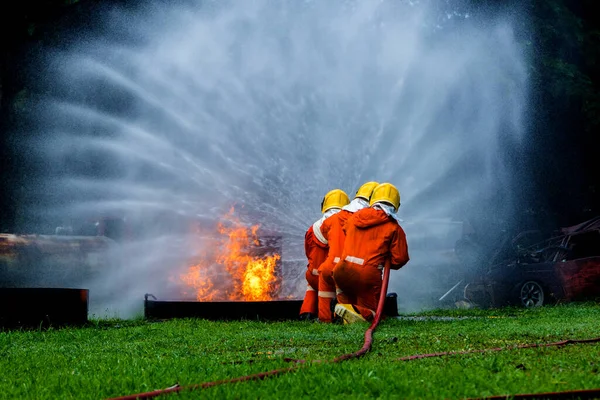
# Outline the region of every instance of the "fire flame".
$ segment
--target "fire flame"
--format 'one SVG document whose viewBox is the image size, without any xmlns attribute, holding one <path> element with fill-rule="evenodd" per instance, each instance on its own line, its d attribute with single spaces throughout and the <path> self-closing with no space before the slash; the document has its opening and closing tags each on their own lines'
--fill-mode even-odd
<svg viewBox="0 0 600 400">
<path fill-rule="evenodd" d="M 276 271 L 277 261 L 281 259 L 279 254 L 258 256 L 250 254 L 252 249 L 259 249 L 260 241 L 257 233 L 259 228 L 258 224 L 248 229 L 238 220 L 233 217 L 234 209 L 232 208 L 224 219 L 229 222 L 228 226 L 222 222 L 217 225 L 218 236 L 213 255 L 209 256 L 205 253 L 201 262 L 188 268 L 186 272 L 180 276 L 181 281 L 195 290 L 196 300 L 201 301 L 228 300 L 259 301 L 264 300 L 272 300 L 274 287 L 277 281 Z"/>
</svg>

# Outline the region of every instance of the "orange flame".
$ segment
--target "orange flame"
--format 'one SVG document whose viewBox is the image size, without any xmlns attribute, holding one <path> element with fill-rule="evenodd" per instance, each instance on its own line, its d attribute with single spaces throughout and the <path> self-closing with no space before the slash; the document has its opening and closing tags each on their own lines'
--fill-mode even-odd
<svg viewBox="0 0 600 400">
<path fill-rule="evenodd" d="M 244 275 L 242 287 L 242 292 L 245 300 L 255 301 L 262 300 L 269 300 L 272 298 L 269 294 L 270 288 L 274 281 L 276 261 L 280 259 L 279 255 L 265 257 L 265 259 L 248 262 Z"/>
<path fill-rule="evenodd" d="M 232 300 L 258 301 L 265 300 L 272 300 L 273 292 L 277 282 L 276 270 L 277 262 L 281 258 L 279 254 L 256 256 L 251 254 L 252 249 L 258 249 L 261 243 L 257 234 L 259 226 L 255 225 L 249 229 L 233 216 L 233 207 L 226 216 L 225 221 L 229 222 L 230 228 L 222 221 L 217 226 L 218 235 L 213 256 L 208 256 L 205 252 L 202 262 L 192 266 L 184 274 L 180 275 L 181 281 L 195 290 L 197 301 Z"/>
</svg>

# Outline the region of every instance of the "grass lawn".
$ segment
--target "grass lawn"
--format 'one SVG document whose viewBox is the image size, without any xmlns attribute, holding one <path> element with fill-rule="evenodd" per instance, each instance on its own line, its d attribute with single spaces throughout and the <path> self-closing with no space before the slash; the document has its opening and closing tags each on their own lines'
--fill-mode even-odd
<svg viewBox="0 0 600 400">
<path fill-rule="evenodd" d="M 600 344 L 569 345 L 562 348 L 538 348 L 442 357 L 402 362 L 394 359 L 412 354 L 509 346 L 515 344 L 550 342 L 600 336 L 600 304 L 577 304 L 534 309 L 464 310 L 443 310 L 418 314 L 419 318 L 389 319 L 381 323 L 375 334 L 372 350 L 365 357 L 336 364 L 305 364 L 293 372 L 264 380 L 225 385 L 165 397 L 181 399 L 204 397 L 217 399 L 230 398 L 441 398 L 479 397 L 492 395 L 600 388 Z M 184 386 L 292 366 L 285 357 L 313 360 L 328 360 L 345 353 L 357 351 L 362 345 L 365 325 L 348 326 L 301 322 L 213 322 L 202 320 L 176 320 L 160 322 L 110 320 L 91 322 L 88 327 L 37 331 L 0 331 L 0 398 L 65 399 L 93 399 L 113 397 L 168 387 L 178 383 Z M 432 315 L 457 318 L 428 318 Z"/>
</svg>

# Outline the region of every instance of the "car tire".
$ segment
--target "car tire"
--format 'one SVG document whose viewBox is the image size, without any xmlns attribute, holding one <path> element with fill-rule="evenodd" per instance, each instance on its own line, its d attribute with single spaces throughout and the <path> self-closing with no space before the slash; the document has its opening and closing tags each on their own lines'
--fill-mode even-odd
<svg viewBox="0 0 600 400">
<path fill-rule="evenodd" d="M 518 304 L 523 307 L 527 308 L 542 307 L 546 302 L 546 294 L 543 286 L 539 282 L 531 280 L 532 281 L 526 281 L 518 285 L 516 293 L 517 297 Z"/>
</svg>

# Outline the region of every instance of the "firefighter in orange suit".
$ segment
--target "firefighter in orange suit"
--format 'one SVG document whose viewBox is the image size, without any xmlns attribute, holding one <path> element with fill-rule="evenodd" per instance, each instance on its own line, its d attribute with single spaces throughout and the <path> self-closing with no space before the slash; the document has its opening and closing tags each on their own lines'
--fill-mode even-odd
<svg viewBox="0 0 600 400">
<path fill-rule="evenodd" d="M 321 232 L 321 226 L 324 220 L 334 214 L 339 212 L 341 208 L 349 204 L 349 198 L 345 192 L 339 189 L 334 189 L 326 194 L 321 204 L 322 217 L 313 224 L 307 231 L 305 235 L 305 253 L 308 260 L 306 275 L 306 279 L 308 284 L 304 299 L 300 311 L 300 319 L 313 319 L 317 317 L 318 313 L 318 295 L 317 297 L 319 277 L 318 268 L 326 259 L 328 247 L 327 241 L 323 236 Z"/>
<path fill-rule="evenodd" d="M 408 251 L 405 233 L 399 224 L 396 214 L 400 204 L 400 195 L 396 187 L 389 183 L 382 183 L 374 189 L 370 199 L 370 207 L 355 212 L 348 220 L 345 226 L 346 238 L 340 262 L 334 267 L 333 276 L 336 285 L 343 291 L 349 303 L 338 303 L 335 307 L 335 314 L 339 315 L 347 323 L 372 320 L 378 305 L 380 293 L 382 286 L 382 271 L 385 265 L 389 265 L 391 269 L 399 269 L 409 261 Z"/>
<path fill-rule="evenodd" d="M 335 283 L 333 279 L 333 268 L 340 260 L 344 247 L 345 235 L 343 228 L 348 218 L 355 212 L 361 209 L 369 207 L 369 200 L 374 189 L 379 184 L 376 182 L 367 182 L 360 187 L 357 191 L 355 197 L 350 204 L 344 206 L 340 212 L 333 215 L 326 219 L 321 226 L 320 230 L 328 245 L 327 259 L 323 262 L 319 268 L 318 301 L 318 317 L 321 322 L 330 323 L 333 319 L 332 302 L 337 296 L 337 302 L 342 303 L 348 303 L 348 301 L 338 287 L 336 291 Z"/>
</svg>

